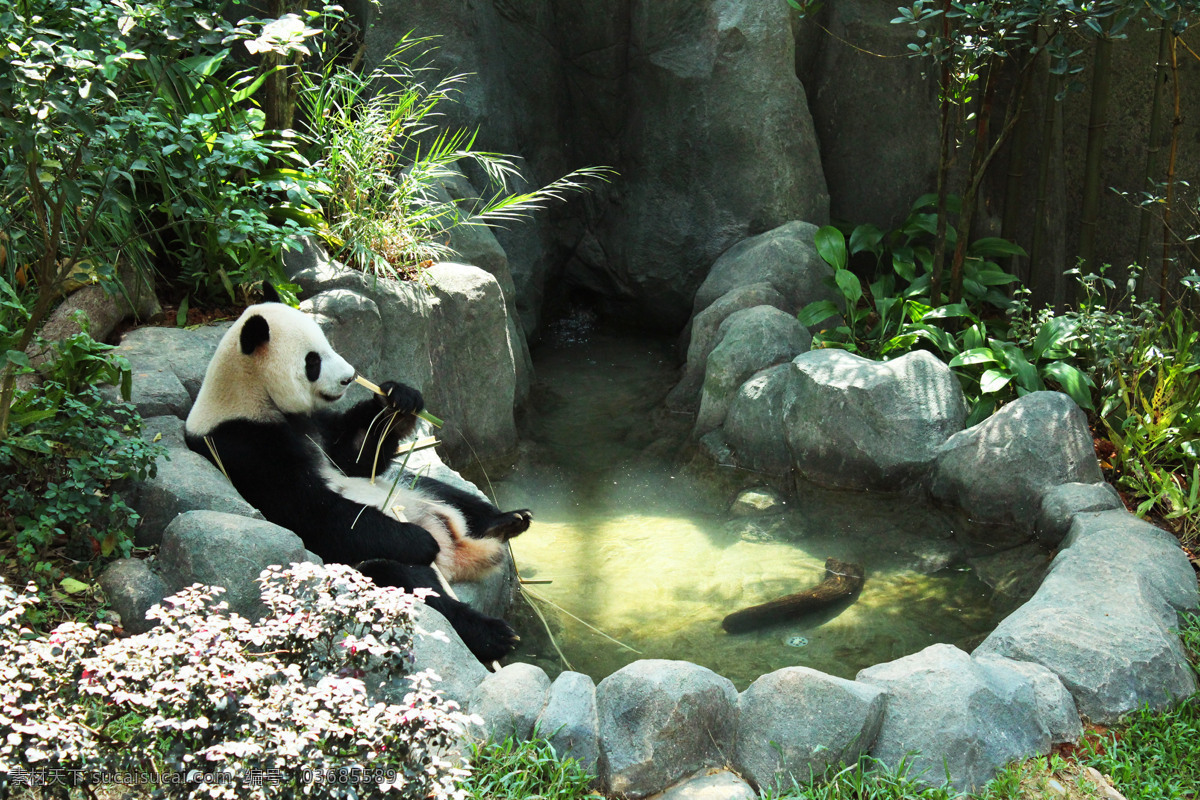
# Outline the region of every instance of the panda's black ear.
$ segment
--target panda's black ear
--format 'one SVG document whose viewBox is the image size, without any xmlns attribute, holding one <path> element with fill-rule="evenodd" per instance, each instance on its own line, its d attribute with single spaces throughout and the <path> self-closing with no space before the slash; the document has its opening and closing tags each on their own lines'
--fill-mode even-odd
<svg viewBox="0 0 1200 800">
<path fill-rule="evenodd" d="M 274 286 L 269 282 L 264 280 L 262 284 L 263 302 L 272 302 L 279 303 L 283 302 Z"/>
<path fill-rule="evenodd" d="M 268 342 L 270 338 L 269 326 L 265 318 L 256 314 L 246 320 L 240 332 L 240 346 L 244 355 L 252 355 L 258 347 Z"/>
</svg>

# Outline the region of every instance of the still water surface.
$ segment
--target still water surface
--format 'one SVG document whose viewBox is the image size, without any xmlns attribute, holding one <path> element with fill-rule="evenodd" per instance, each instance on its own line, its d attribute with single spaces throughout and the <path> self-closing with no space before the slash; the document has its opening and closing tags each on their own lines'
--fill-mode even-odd
<svg viewBox="0 0 1200 800">
<path fill-rule="evenodd" d="M 528 589 L 571 667 L 598 680 L 638 658 L 684 659 L 707 666 L 744 688 L 762 673 L 797 664 L 851 679 L 860 668 L 910 654 L 939 641 L 970 648 L 999 621 L 989 589 L 964 567 L 955 534 L 963 535 L 962 518 L 903 497 L 802 488 L 798 498 L 763 515 L 737 517 L 728 510 L 740 487 L 764 483 L 759 477 L 737 470 L 711 471 L 681 464 L 678 455 L 690 419 L 660 410 L 661 401 L 678 377 L 670 341 L 594 334 L 553 338 L 535 353 L 534 405 L 516 472 L 494 486 L 501 507 L 531 507 L 536 514 L 532 528 L 512 543 L 519 571 Z M 728 612 L 813 587 L 823 578 L 826 557 L 864 564 L 867 579 L 858 597 L 826 611 L 745 634 L 726 634 L 719 623 Z M 552 676 L 564 667 L 539 620 L 526 608 L 516 613 L 523 640 L 518 658 L 543 665 Z M 571 615 L 633 649 L 636 653 L 594 632 Z"/>
</svg>

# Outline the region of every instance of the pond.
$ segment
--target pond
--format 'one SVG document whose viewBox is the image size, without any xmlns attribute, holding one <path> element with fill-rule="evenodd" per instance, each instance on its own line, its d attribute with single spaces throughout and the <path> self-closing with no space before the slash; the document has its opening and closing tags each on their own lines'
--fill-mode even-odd
<svg viewBox="0 0 1200 800">
<path fill-rule="evenodd" d="M 761 674 L 797 664 L 850 679 L 863 667 L 901 657 L 940 641 L 971 650 L 1016 603 L 1012 597 L 994 603 L 993 591 L 973 574 L 967 522 L 955 512 L 928 507 L 919 498 L 828 490 L 813 486 L 778 487 L 782 501 L 762 513 L 739 517 L 729 509 L 740 488 L 769 484 L 762 476 L 740 470 L 699 467 L 703 458 L 681 463 L 692 418 L 663 410 L 660 403 L 678 377 L 672 341 L 562 328 L 534 352 L 537 384 L 516 471 L 493 487 L 502 508 L 527 506 L 536 512 L 533 527 L 511 543 L 525 591 L 541 619 L 519 600 L 513 614 L 524 641 L 515 656 L 557 674 L 565 664 L 598 680 L 638 658 L 682 659 L 704 665 L 731 679 L 740 691 Z M 742 608 L 812 588 L 822 580 L 829 557 L 863 565 L 866 580 L 860 593 L 827 609 L 740 635 L 722 630 L 722 617 Z"/>
</svg>

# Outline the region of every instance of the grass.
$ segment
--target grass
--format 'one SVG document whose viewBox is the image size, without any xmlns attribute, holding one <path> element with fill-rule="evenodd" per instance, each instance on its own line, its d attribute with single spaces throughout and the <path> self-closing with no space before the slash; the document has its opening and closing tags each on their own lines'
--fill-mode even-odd
<svg viewBox="0 0 1200 800">
<path fill-rule="evenodd" d="M 520 800 L 539 798 L 550 800 L 574 800 L 578 798 L 601 797 L 590 788 L 595 778 L 577 760 L 559 756 L 550 741 L 536 737 L 529 741 L 517 741 L 510 737 L 503 741 L 472 745 L 471 760 L 473 766 L 471 775 L 464 785 L 469 797 L 481 800 Z"/>
<path fill-rule="evenodd" d="M 968 796 L 973 800 L 1092 800 L 1103 797 L 1089 769 L 1097 772 L 1129 800 L 1200 800 L 1200 693 L 1189 701 L 1162 713 L 1143 709 L 1128 716 L 1121 725 L 1109 730 L 1091 729 L 1078 747 L 1011 764 L 979 791 Z M 511 739 L 472 748 L 473 775 L 465 787 L 473 800 L 523 800 L 537 798 L 570 800 L 599 796 L 590 789 L 593 779 L 574 759 L 561 759 L 545 739 L 519 743 Z M 763 793 L 764 800 L 949 800 L 956 795 L 942 787 L 928 787 L 909 777 L 906 763 L 893 770 L 866 756 L 857 763 L 830 771 L 823 782 L 788 787 Z M 1181 638 L 1200 677 L 1200 617 L 1191 614 L 1182 620 Z"/>
</svg>

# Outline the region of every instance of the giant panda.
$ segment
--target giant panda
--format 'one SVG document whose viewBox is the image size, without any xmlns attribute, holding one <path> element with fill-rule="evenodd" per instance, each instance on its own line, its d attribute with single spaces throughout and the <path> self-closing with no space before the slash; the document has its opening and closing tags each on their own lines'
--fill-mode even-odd
<svg viewBox="0 0 1200 800">
<path fill-rule="evenodd" d="M 502 512 L 481 498 L 425 476 L 397 487 L 370 479 L 377 446 L 390 459 L 400 440 L 411 432 L 424 402 L 418 390 L 396 382 L 381 384 L 384 395 L 364 400 L 340 412 L 332 408 L 356 378 L 356 370 L 334 351 L 318 325 L 307 315 L 280 302 L 271 288 L 266 302 L 248 307 L 221 339 L 184 426 L 188 447 L 211 461 L 226 474 L 240 494 L 268 520 L 298 533 L 307 548 L 325 561 L 353 565 L 381 585 L 435 589 L 426 602 L 443 614 L 476 657 L 487 664 L 509 653 L 518 639 L 504 620 L 487 617 L 445 594 L 431 563 L 435 562 L 448 581 L 477 579 L 503 562 L 504 542 L 529 528 L 529 510 Z M 390 427 L 375 421 L 384 409 L 399 412 Z"/>
</svg>

